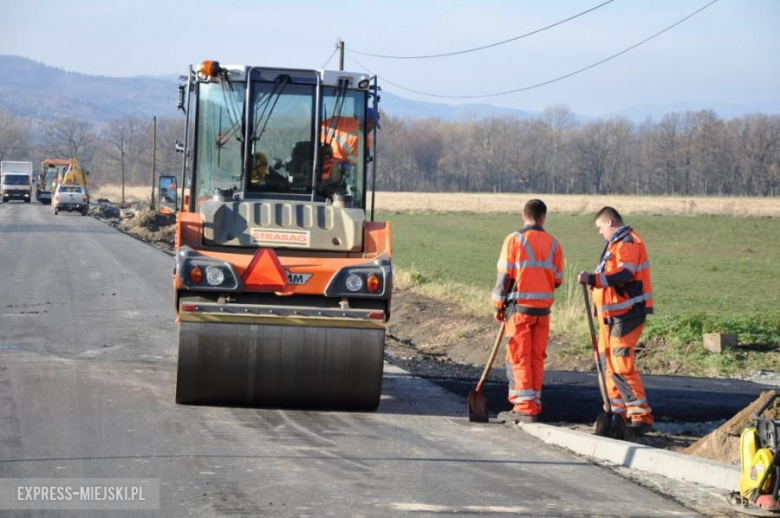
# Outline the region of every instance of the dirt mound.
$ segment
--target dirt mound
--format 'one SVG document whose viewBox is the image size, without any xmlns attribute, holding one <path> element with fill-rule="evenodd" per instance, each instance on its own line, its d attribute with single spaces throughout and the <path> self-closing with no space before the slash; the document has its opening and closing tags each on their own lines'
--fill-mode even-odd
<svg viewBox="0 0 780 518">
<path fill-rule="evenodd" d="M 119 223 L 119 227 L 123 230 L 136 236 L 145 241 L 154 242 L 162 242 L 172 244 L 175 236 L 175 218 L 167 215 L 161 215 L 150 209 L 143 209 L 131 218 L 124 220 Z"/>
<path fill-rule="evenodd" d="M 778 392 L 774 390 L 762 393 L 760 397 L 720 427 L 685 449 L 683 453 L 713 460 L 735 464 L 740 463 L 740 451 L 739 438 L 747 422 L 751 422 L 756 411 Z M 763 417 L 774 419 L 780 419 L 780 400 L 777 400 L 763 413 Z"/>
</svg>

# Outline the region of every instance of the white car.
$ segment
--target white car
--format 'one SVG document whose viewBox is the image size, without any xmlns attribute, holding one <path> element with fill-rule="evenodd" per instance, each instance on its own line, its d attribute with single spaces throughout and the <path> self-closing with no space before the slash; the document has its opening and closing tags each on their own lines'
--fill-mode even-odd
<svg viewBox="0 0 780 518">
<path fill-rule="evenodd" d="M 75 211 L 81 212 L 83 216 L 87 215 L 89 207 L 89 196 L 85 188 L 77 184 L 62 184 L 57 186 L 53 196 L 51 205 L 56 216 L 60 210 Z"/>
</svg>

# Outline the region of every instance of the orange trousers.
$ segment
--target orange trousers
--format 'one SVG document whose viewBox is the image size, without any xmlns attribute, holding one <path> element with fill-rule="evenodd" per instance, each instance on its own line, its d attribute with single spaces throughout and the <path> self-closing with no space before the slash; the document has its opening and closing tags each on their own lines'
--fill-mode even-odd
<svg viewBox="0 0 780 518">
<path fill-rule="evenodd" d="M 654 421 L 641 378 L 640 373 L 636 370 L 635 361 L 635 348 L 645 326 L 645 317 L 641 316 L 625 321 L 606 324 L 601 320 L 599 328 L 599 355 L 606 377 L 606 386 L 612 412 L 619 415 L 630 421 L 639 421 L 652 425 Z"/>
<path fill-rule="evenodd" d="M 506 333 L 510 338 L 507 346 L 506 367 L 509 384 L 509 402 L 513 404 L 516 412 L 529 415 L 537 415 L 542 411 L 541 394 L 543 379 L 550 320 L 550 316 L 533 316 L 515 313 L 507 321 Z"/>
</svg>

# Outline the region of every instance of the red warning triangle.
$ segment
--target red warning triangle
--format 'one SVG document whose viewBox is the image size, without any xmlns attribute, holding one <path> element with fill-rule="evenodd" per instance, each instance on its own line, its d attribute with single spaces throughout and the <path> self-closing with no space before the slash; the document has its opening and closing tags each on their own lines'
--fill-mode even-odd
<svg viewBox="0 0 780 518">
<path fill-rule="evenodd" d="M 242 276 L 245 287 L 252 290 L 273 291 L 283 291 L 287 284 L 287 276 L 285 271 L 272 249 L 267 249 L 259 248 Z"/>
</svg>

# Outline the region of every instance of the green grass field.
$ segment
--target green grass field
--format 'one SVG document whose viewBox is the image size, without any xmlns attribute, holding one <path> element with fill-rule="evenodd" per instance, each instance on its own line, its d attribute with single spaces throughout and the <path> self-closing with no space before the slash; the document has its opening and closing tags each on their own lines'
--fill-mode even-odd
<svg viewBox="0 0 780 518">
<path fill-rule="evenodd" d="M 768 218 L 632 216 L 628 221 L 646 242 L 650 256 L 656 313 L 649 324 L 647 334 L 665 337 L 684 345 L 699 339 L 701 332 L 735 332 L 741 340 L 763 344 L 780 342 L 780 220 Z M 393 221 L 393 262 L 399 270 L 425 285 L 447 284 L 465 307 L 485 315 L 491 311 L 489 295 L 495 280 L 495 265 L 505 236 L 523 225 L 516 214 L 403 214 L 381 215 L 376 219 Z M 561 292 L 558 314 L 568 305 L 576 320 L 581 310 L 578 287 L 571 285 L 578 270 L 594 270 L 604 243 L 593 225 L 592 216 L 550 215 L 545 228 L 561 242 L 565 253 L 568 289 Z M 581 335 L 583 330 L 558 326 L 559 332 Z"/>
</svg>

